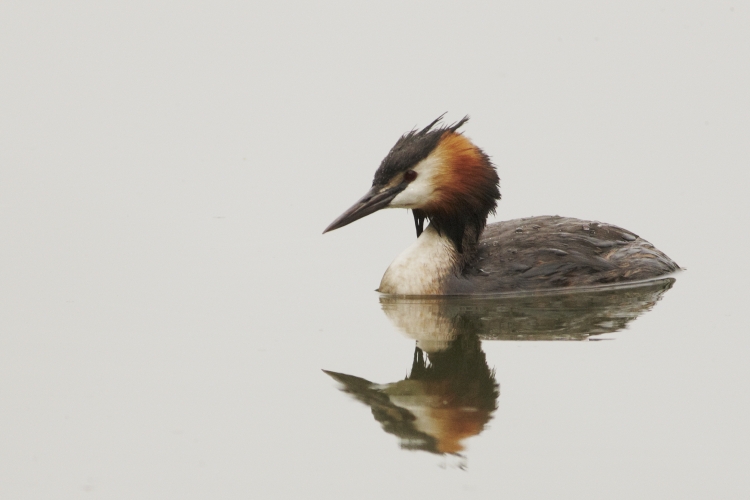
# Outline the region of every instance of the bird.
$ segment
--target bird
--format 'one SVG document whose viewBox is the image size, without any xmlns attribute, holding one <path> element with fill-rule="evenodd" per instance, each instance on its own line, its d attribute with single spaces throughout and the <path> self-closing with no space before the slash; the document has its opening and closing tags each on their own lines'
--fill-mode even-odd
<svg viewBox="0 0 750 500">
<path fill-rule="evenodd" d="M 347 225 L 384 208 L 412 209 L 417 239 L 392 262 L 386 271 L 377 290 L 382 294 L 410 296 L 429 295 L 450 296 L 567 289 L 643 281 L 667 275 L 681 269 L 673 260 L 635 233 L 610 224 L 559 216 L 537 216 L 487 224 L 487 218 L 495 213 L 500 195 L 498 173 L 489 156 L 459 130 L 469 119 L 468 115 L 453 124 L 443 124 L 444 113 L 421 130 L 413 129 L 400 137 L 376 170 L 370 190 L 324 230 L 324 234 Z"/>
</svg>

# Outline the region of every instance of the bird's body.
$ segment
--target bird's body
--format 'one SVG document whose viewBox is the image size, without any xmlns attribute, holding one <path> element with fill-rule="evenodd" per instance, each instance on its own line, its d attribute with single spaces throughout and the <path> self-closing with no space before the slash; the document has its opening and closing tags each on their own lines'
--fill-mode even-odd
<svg viewBox="0 0 750 500">
<path fill-rule="evenodd" d="M 383 293 L 406 295 L 440 295 L 479 294 L 589 286 L 650 279 L 676 271 L 680 268 L 670 259 L 647 241 L 628 231 L 609 224 L 555 216 L 542 216 L 500 222 L 488 225 L 479 239 L 476 251 L 469 256 L 459 255 L 450 242 L 428 227 L 412 246 L 399 256 L 386 271 L 379 289 Z"/>
<path fill-rule="evenodd" d="M 329 226 L 326 231 L 341 227 L 382 208 L 409 208 L 413 210 L 418 240 L 396 258 L 386 271 L 378 290 L 383 293 L 402 295 L 463 295 L 590 286 L 651 279 L 679 270 L 678 265 L 648 242 L 631 232 L 609 224 L 555 216 L 534 217 L 501 222 L 485 226 L 488 215 L 494 212 L 499 195 L 497 174 L 488 157 L 473 143 L 456 131 L 467 119 L 450 126 L 432 129 L 440 118 L 421 131 L 411 131 L 398 141 L 376 172 L 371 191 Z M 423 231 L 425 219 L 431 222 Z"/>
</svg>

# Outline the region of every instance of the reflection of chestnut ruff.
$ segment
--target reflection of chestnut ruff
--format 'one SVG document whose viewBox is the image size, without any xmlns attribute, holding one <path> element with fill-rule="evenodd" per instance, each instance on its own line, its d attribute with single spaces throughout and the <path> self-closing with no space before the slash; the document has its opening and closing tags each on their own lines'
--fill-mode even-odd
<svg viewBox="0 0 750 500">
<path fill-rule="evenodd" d="M 428 354 L 429 364 L 420 348 L 415 350 L 411 373 L 405 380 L 382 386 L 354 376 L 325 371 L 343 385 L 343 390 L 371 407 L 373 415 L 381 424 L 384 430 L 399 437 L 402 448 L 428 451 L 434 453 L 457 453 L 463 450 L 462 440 L 480 433 L 496 408 L 499 389 L 494 377 L 494 371 L 489 368 L 477 335 L 461 335 L 445 350 Z"/>
<path fill-rule="evenodd" d="M 472 334 L 464 334 L 457 339 L 445 350 L 428 354 L 429 364 L 425 359 L 423 351 L 418 346 L 415 350 L 411 373 L 406 380 L 415 380 L 444 388 L 441 392 L 444 398 L 443 404 L 455 407 L 468 407 L 493 412 L 497 407 L 496 401 L 499 395 L 498 386 L 495 380 L 495 372 L 488 367 L 485 354 L 481 349 L 481 344 L 477 336 Z"/>
</svg>

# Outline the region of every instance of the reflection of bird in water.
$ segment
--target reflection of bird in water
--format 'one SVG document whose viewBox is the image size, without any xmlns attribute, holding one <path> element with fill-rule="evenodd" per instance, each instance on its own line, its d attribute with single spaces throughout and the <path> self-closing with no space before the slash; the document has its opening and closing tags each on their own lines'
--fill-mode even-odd
<svg viewBox="0 0 750 500">
<path fill-rule="evenodd" d="M 496 408 L 499 390 L 494 378 L 494 371 L 489 368 L 476 335 L 465 335 L 457 339 L 445 350 L 429 354 L 429 364 L 425 358 L 424 351 L 416 347 L 411 372 L 405 380 L 385 385 L 379 385 L 354 376 L 327 371 L 325 372 L 343 385 L 343 390 L 371 407 L 373 415 L 381 424 L 384 430 L 399 437 L 403 448 L 428 451 L 435 453 L 455 454 L 463 450 L 462 440 L 480 433 Z"/>
<path fill-rule="evenodd" d="M 474 333 L 484 340 L 582 340 L 592 336 L 621 330 L 643 313 L 651 309 L 672 286 L 675 281 L 672 277 L 648 282 L 578 290 L 574 292 L 563 292 L 511 294 L 477 297 L 406 297 L 380 296 L 381 308 L 393 323 L 408 336 L 419 339 L 420 345 L 442 345 L 465 333 Z"/>
<path fill-rule="evenodd" d="M 325 371 L 343 385 L 343 390 L 368 406 L 385 431 L 399 437 L 403 448 L 429 451 L 434 453 L 455 454 L 463 450 L 463 440 L 481 432 L 497 407 L 498 385 L 481 348 L 480 340 L 586 340 L 592 335 L 614 332 L 624 328 L 641 314 L 651 309 L 675 281 L 671 277 L 652 282 L 566 293 L 543 293 L 478 297 L 381 297 L 381 305 L 388 318 L 404 333 L 418 342 L 410 374 L 405 380 L 382 385 L 351 375 Z"/>
<path fill-rule="evenodd" d="M 598 285 L 649 279 L 677 271 L 679 266 L 648 242 L 631 232 L 609 224 L 554 216 L 533 217 L 491 224 L 485 228 L 488 215 L 494 212 L 500 195 L 496 170 L 485 153 L 457 131 L 469 118 L 448 126 L 436 126 L 439 118 L 420 131 L 411 131 L 400 138 L 382 162 L 375 174 L 372 187 L 367 194 L 331 224 L 324 232 L 339 228 L 383 208 L 408 208 L 413 210 L 418 240 L 391 263 L 382 279 L 379 291 L 387 294 L 410 295 L 457 295 Z M 424 220 L 429 220 L 429 226 L 423 230 Z"/>
</svg>

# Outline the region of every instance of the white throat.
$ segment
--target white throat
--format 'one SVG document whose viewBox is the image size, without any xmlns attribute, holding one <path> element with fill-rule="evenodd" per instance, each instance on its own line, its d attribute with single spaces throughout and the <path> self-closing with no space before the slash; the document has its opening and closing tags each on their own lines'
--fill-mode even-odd
<svg viewBox="0 0 750 500">
<path fill-rule="evenodd" d="M 441 236 L 433 226 L 429 225 L 417 240 L 397 257 L 387 269 L 382 279 L 378 291 L 382 293 L 404 295 L 440 295 L 446 293 L 446 286 L 452 277 L 456 277 L 460 274 L 461 260 L 452 242 L 446 236 Z"/>
</svg>

